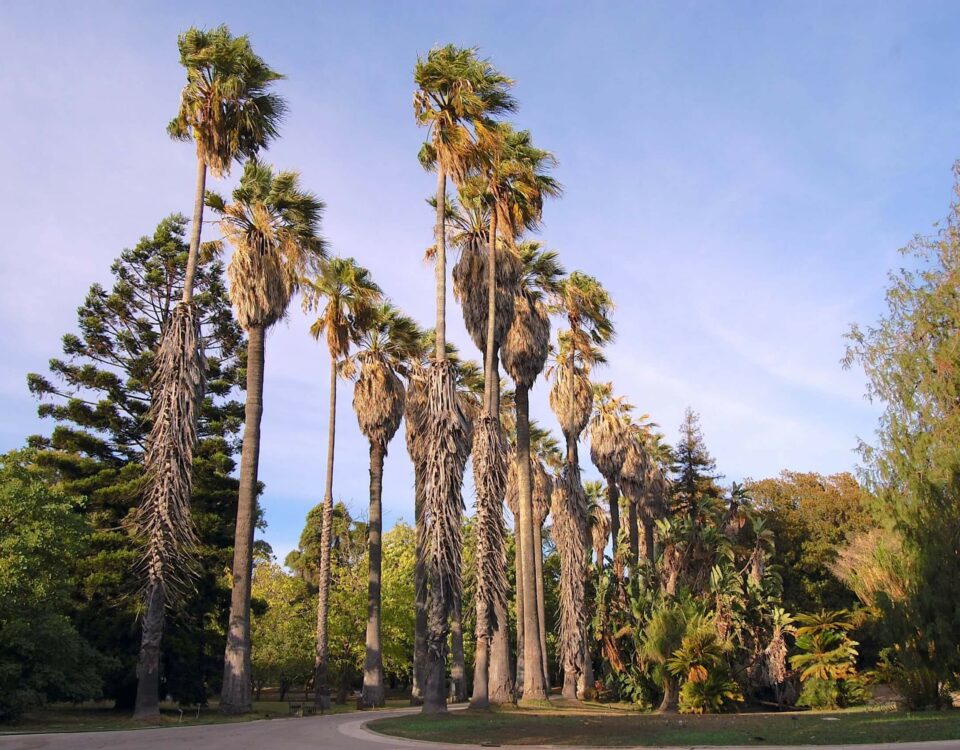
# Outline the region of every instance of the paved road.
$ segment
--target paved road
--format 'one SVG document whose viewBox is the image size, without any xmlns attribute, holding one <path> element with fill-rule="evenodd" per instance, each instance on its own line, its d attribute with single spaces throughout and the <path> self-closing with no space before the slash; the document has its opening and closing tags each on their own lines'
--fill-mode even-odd
<svg viewBox="0 0 960 750">
<path fill-rule="evenodd" d="M 156 750 L 170 748 L 181 750 L 355 750 L 383 750 L 417 748 L 440 748 L 439 744 L 396 739 L 375 734 L 364 728 L 365 723 L 374 719 L 401 715 L 419 709 L 404 709 L 360 714 L 354 713 L 325 716 L 225 724 L 107 732 L 64 733 L 0 736 L 0 750 Z M 889 745 L 820 746 L 815 750 L 852 750 L 960 750 L 960 740 Z M 481 750 L 479 745 L 457 745 L 458 750 Z M 775 750 L 802 750 L 798 747 L 780 746 Z M 547 750 L 543 747 L 525 746 L 524 750 Z M 725 750 L 748 750 L 743 748 L 728 748 Z M 578 750 L 566 746 L 563 750 Z"/>
</svg>

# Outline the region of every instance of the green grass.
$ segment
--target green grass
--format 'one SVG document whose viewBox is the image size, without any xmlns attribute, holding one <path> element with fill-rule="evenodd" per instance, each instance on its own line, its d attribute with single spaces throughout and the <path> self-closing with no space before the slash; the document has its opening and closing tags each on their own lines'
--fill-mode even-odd
<svg viewBox="0 0 960 750">
<path fill-rule="evenodd" d="M 833 744 L 960 739 L 960 710 L 911 714 L 877 710 L 851 710 L 840 712 L 819 712 L 698 716 L 664 716 L 634 713 L 601 713 L 596 710 L 570 712 L 514 709 L 509 711 L 471 711 L 455 712 L 439 717 L 416 715 L 373 721 L 367 727 L 379 733 L 406 738 L 454 744 L 529 745 L 533 744 L 615 746 L 644 745 L 728 745 Z"/>
<path fill-rule="evenodd" d="M 45 732 L 74 732 L 155 728 L 159 725 L 133 721 L 130 711 L 116 710 L 106 704 L 93 704 L 78 706 L 70 704 L 51 704 L 45 708 L 27 713 L 15 724 L 0 724 L 0 735 Z M 219 714 L 215 702 L 209 707 L 201 709 L 198 717 L 196 708 L 183 710 L 182 716 L 174 704 L 162 704 L 160 727 L 230 723 L 267 719 L 290 719 L 288 704 L 301 701 L 256 701 L 252 713 L 236 716 Z M 335 704 L 327 713 L 343 713 L 356 710 L 354 703 L 349 702 L 345 704 Z M 388 699 L 387 708 L 409 707 L 409 699 Z"/>
</svg>

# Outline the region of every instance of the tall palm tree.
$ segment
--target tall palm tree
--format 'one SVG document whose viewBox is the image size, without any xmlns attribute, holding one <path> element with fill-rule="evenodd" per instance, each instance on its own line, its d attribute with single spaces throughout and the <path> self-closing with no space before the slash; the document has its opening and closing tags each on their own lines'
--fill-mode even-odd
<svg viewBox="0 0 960 750">
<path fill-rule="evenodd" d="M 229 205 L 220 195 L 208 193 L 207 203 L 220 217 L 219 225 L 234 251 L 227 270 L 231 300 L 239 323 L 248 333 L 247 366 L 247 395 L 234 552 L 231 602 L 220 709 L 224 713 L 243 713 L 251 709 L 250 634 L 250 599 L 261 423 L 266 331 L 284 316 L 303 275 L 315 271 L 326 252 L 318 231 L 324 204 L 312 194 L 301 189 L 297 172 L 273 172 L 271 167 L 250 158 Z"/>
<path fill-rule="evenodd" d="M 540 636 L 544 628 L 536 582 L 539 578 L 535 557 L 542 557 L 542 552 L 536 542 L 539 530 L 534 522 L 534 474 L 531 470 L 531 429 L 529 415 L 529 392 L 544 367 L 549 353 L 550 325 L 546 301 L 557 293 L 559 280 L 564 274 L 555 252 L 543 250 L 541 243 L 526 241 L 518 246 L 521 273 L 514 303 L 514 317 L 503 344 L 503 362 L 516 387 L 516 434 L 517 510 L 515 522 L 520 530 L 517 574 L 518 602 L 522 602 L 523 624 L 523 640 L 518 645 L 518 652 L 522 651 L 524 665 L 522 694 L 526 700 L 542 700 L 548 697 L 549 683 L 545 670 L 537 670 L 533 665 L 546 663 Z"/>
<path fill-rule="evenodd" d="M 478 58 L 475 50 L 448 46 L 432 49 L 425 59 L 419 59 L 415 68 L 414 114 L 419 125 L 428 127 L 428 138 L 420 153 L 421 164 L 437 171 L 436 219 L 435 230 L 436 296 L 435 360 L 427 374 L 427 395 L 424 428 L 431 446 L 426 457 L 423 512 L 428 578 L 428 636 L 423 710 L 427 713 L 446 712 L 445 669 L 448 621 L 457 597 L 461 567 L 460 530 L 463 507 L 462 502 L 463 452 L 458 449 L 468 428 L 458 407 L 453 376 L 446 362 L 445 312 L 446 308 L 446 175 L 462 181 L 476 146 L 476 124 L 515 108 L 509 89 L 512 82 L 493 68 L 489 62 Z"/>
<path fill-rule="evenodd" d="M 546 624 L 543 580 L 543 526 L 550 511 L 554 488 L 553 471 L 562 466 L 562 454 L 558 444 L 551 434 L 531 421 L 530 426 L 533 525 L 534 537 L 534 579 L 531 588 L 535 589 L 536 606 L 544 681 L 549 693 L 550 684 L 546 632 Z"/>
<path fill-rule="evenodd" d="M 379 707 L 385 704 L 381 634 L 382 496 L 383 467 L 388 445 L 398 428 L 404 413 L 405 391 L 401 375 L 410 376 L 410 362 L 419 358 L 423 337 L 415 322 L 388 303 L 383 303 L 373 311 L 357 342 L 358 350 L 352 359 L 359 364 L 359 375 L 355 385 L 353 403 L 361 431 L 370 442 L 370 509 L 368 525 L 369 572 L 368 577 L 368 615 L 361 701 L 365 707 Z"/>
<path fill-rule="evenodd" d="M 321 537 L 321 550 L 314 688 L 316 706 L 322 709 L 328 708 L 330 703 L 327 681 L 328 663 L 328 601 L 331 570 L 330 563 L 330 536 L 333 507 L 333 483 L 338 369 L 349 354 L 351 342 L 364 327 L 372 310 L 381 299 L 381 290 L 372 280 L 368 271 L 351 258 L 332 258 L 324 263 L 318 276 L 306 281 L 304 307 L 309 310 L 318 310 L 320 314 L 309 330 L 316 340 L 325 337 L 330 359 L 328 437 L 325 490 L 323 500 L 324 510 Z"/>
<path fill-rule="evenodd" d="M 596 568 L 603 569 L 604 552 L 610 536 L 611 522 L 609 513 L 603 507 L 604 503 L 605 489 L 602 481 L 589 481 L 584 484 L 584 489 L 588 505 L 588 523 Z"/>
<path fill-rule="evenodd" d="M 234 38 L 224 25 L 208 32 L 192 28 L 178 37 L 179 58 L 188 75 L 177 115 L 167 128 L 172 138 L 195 142 L 197 156 L 197 173 L 191 238 L 181 304 L 175 308 L 164 330 L 157 354 L 157 366 L 152 384 L 151 427 L 145 458 L 145 483 L 137 520 L 146 540 L 143 558 L 145 612 L 137 667 L 138 685 L 134 716 L 138 719 L 159 720 L 159 660 L 165 607 L 189 585 L 195 541 L 189 509 L 197 416 L 204 389 L 199 324 L 192 299 L 201 233 L 206 175 L 208 168 L 216 177 L 228 173 L 232 161 L 252 157 L 273 138 L 286 105 L 269 89 L 281 77 L 254 54 L 246 36 Z"/>
<path fill-rule="evenodd" d="M 605 360 L 598 347 L 613 338 L 613 327 L 609 317 L 613 302 L 598 280 L 580 272 L 572 272 L 561 285 L 557 310 L 567 318 L 569 329 L 560 334 L 557 362 L 553 369 L 555 378 L 550 394 L 550 405 L 557 416 L 566 442 L 566 462 L 553 496 L 554 522 L 561 559 L 561 651 L 564 670 L 563 696 L 575 700 L 589 685 L 591 669 L 587 652 L 585 597 L 586 571 L 586 550 L 588 546 L 587 506 L 581 479 L 578 455 L 578 439 L 589 420 L 592 409 L 592 389 L 588 375 L 591 367 Z"/>
<path fill-rule="evenodd" d="M 638 564 L 640 547 L 639 536 L 639 507 L 646 490 L 646 484 L 649 468 L 649 459 L 646 449 L 646 442 L 640 428 L 631 422 L 627 435 L 625 455 L 620 474 L 620 482 L 627 500 L 628 514 L 628 531 L 630 566 L 635 570 Z"/>
<path fill-rule="evenodd" d="M 600 383 L 593 386 L 594 413 L 590 423 L 591 459 L 606 481 L 612 543 L 613 559 L 617 558 L 617 547 L 620 530 L 619 503 L 619 476 L 626 456 L 629 415 L 633 407 L 626 401 L 625 397 L 613 397 L 612 383 Z"/>
</svg>

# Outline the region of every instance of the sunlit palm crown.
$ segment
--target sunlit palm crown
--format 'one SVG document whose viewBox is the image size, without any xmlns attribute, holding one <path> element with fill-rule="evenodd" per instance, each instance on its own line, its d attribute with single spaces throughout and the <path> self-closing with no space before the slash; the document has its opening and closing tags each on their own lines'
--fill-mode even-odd
<svg viewBox="0 0 960 750">
<path fill-rule="evenodd" d="M 180 140 L 195 140 L 199 159 L 204 161 L 212 173 L 218 177 L 229 173 L 231 162 L 254 156 L 277 135 L 277 128 L 286 108 L 282 99 L 270 91 L 271 84 L 284 77 L 270 68 L 253 52 L 247 36 L 233 37 L 225 25 L 208 31 L 192 28 L 179 36 L 178 43 L 182 65 L 187 69 L 187 82 L 182 92 L 179 111 L 168 127 L 169 135 Z"/>
<path fill-rule="evenodd" d="M 324 205 L 315 195 L 300 189 L 298 173 L 287 171 L 274 174 L 271 167 L 250 158 L 229 204 L 216 193 L 207 193 L 207 204 L 221 217 L 219 225 L 234 251 L 226 273 L 230 282 L 230 297 L 239 323 L 246 329 L 256 326 L 270 327 L 284 315 L 294 292 L 299 288 L 301 277 L 315 272 L 327 252 L 318 231 Z"/>
<path fill-rule="evenodd" d="M 581 272 L 575 270 L 562 281 L 559 291 L 559 303 L 555 306 L 556 312 L 566 316 L 573 333 L 573 339 L 577 349 L 581 348 L 582 342 L 587 341 L 596 345 L 602 345 L 613 340 L 614 330 L 610 316 L 614 308 L 610 295 L 597 279 Z"/>
<path fill-rule="evenodd" d="M 517 104 L 509 92 L 512 81 L 497 71 L 488 60 L 478 58 L 476 49 L 447 45 L 430 50 L 425 59 L 418 59 L 414 73 L 417 89 L 414 94 L 414 112 L 418 124 L 428 127 L 428 140 L 420 154 L 421 163 L 429 169 L 436 161 L 458 182 L 465 176 L 475 151 L 476 137 L 472 127 L 474 123 L 485 121 L 514 110 Z"/>
<path fill-rule="evenodd" d="M 589 378 L 590 368 L 605 361 L 602 351 L 591 344 L 589 339 L 583 339 L 574 353 L 571 343 L 575 339 L 571 331 L 564 331 L 559 334 L 560 347 L 546 374 L 553 379 L 549 396 L 550 406 L 556 416 L 564 434 L 579 437 L 588 423 L 592 412 L 593 400 L 592 384 Z M 573 364 L 573 372 L 571 373 L 571 360 Z M 571 400 L 571 388 L 574 393 Z"/>
<path fill-rule="evenodd" d="M 304 309 L 321 312 L 318 318 L 312 325 L 310 331 L 316 339 L 325 336 L 329 352 L 336 361 L 348 355 L 351 341 L 364 326 L 366 318 L 381 300 L 382 293 L 378 285 L 372 281 L 369 271 L 356 263 L 355 259 L 335 257 L 323 263 L 317 276 L 305 280 Z"/>
<path fill-rule="evenodd" d="M 505 369 L 518 387 L 531 387 L 545 365 L 549 352 L 550 330 L 549 312 L 546 301 L 555 298 L 564 272 L 557 259 L 556 252 L 542 250 L 542 243 L 526 240 L 518 245 L 517 250 L 521 265 L 521 272 L 514 304 L 514 319 L 503 343 L 502 358 Z"/>
<path fill-rule="evenodd" d="M 594 464 L 605 477 L 614 478 L 620 473 L 626 456 L 628 439 L 629 417 L 633 407 L 626 401 L 625 397 L 614 397 L 612 391 L 612 383 L 598 383 L 593 386 L 594 412 L 590 423 L 591 459 Z"/>
<path fill-rule="evenodd" d="M 358 378 L 354 390 L 353 404 L 361 431 L 369 440 L 385 449 L 398 428 L 404 413 L 405 397 L 404 387 L 398 373 L 409 375 L 411 362 L 418 360 L 421 355 L 423 336 L 415 322 L 388 303 L 383 303 L 372 310 L 366 325 L 357 336 L 358 351 L 353 357 L 360 365 Z"/>
</svg>

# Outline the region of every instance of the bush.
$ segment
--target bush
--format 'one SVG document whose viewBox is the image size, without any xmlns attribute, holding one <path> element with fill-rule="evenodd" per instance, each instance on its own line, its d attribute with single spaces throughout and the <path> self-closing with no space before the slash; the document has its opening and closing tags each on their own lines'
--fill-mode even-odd
<svg viewBox="0 0 960 750">
<path fill-rule="evenodd" d="M 689 680 L 684 683 L 680 692 L 679 705 L 681 713 L 718 713 L 726 709 L 735 702 L 742 702 L 743 698 L 736 683 L 731 680 L 722 672 L 715 671 L 708 673 L 703 680 Z"/>
<path fill-rule="evenodd" d="M 865 680 L 859 677 L 853 677 L 841 680 L 836 680 L 813 678 L 804 681 L 797 705 L 810 708 L 820 709 L 843 708 L 866 703 L 870 696 Z"/>
<path fill-rule="evenodd" d="M 946 685 L 941 681 L 937 672 L 918 655 L 915 650 L 895 648 L 883 651 L 877 671 L 878 678 L 889 683 L 901 698 L 906 708 L 911 711 L 920 710 L 929 707 L 939 708 L 952 705 L 952 700 Z"/>
</svg>

